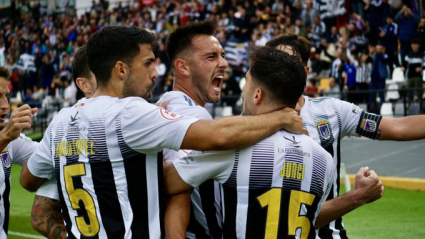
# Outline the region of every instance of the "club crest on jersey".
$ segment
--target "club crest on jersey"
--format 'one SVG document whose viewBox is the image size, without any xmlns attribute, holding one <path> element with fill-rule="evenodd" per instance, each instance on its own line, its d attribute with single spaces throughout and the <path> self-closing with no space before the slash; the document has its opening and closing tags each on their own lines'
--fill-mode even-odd
<svg viewBox="0 0 425 239">
<path fill-rule="evenodd" d="M 328 121 L 324 120 L 323 120 L 316 123 L 319 134 L 320 137 L 324 139 L 329 139 L 331 135 L 330 132 L 330 126 Z"/>
<path fill-rule="evenodd" d="M 178 119 L 183 118 L 183 116 L 176 113 L 170 112 L 164 109 L 160 109 L 160 113 L 162 117 L 168 120 L 174 120 Z"/>
<path fill-rule="evenodd" d="M 11 162 L 9 153 L 8 153 L 7 149 L 4 149 L 1 153 L 1 158 L 3 166 L 9 168 L 11 166 Z"/>
<path fill-rule="evenodd" d="M 376 121 L 368 119 L 363 119 L 361 124 L 361 128 L 366 131 L 371 132 L 375 132 L 376 130 Z"/>
</svg>

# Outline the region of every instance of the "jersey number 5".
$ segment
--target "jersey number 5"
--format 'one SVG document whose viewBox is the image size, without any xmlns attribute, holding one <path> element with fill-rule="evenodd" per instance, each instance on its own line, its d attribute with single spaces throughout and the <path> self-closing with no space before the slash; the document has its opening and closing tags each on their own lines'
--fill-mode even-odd
<svg viewBox="0 0 425 239">
<path fill-rule="evenodd" d="M 308 205 L 312 205 L 315 195 L 300 191 L 291 190 L 290 196 L 288 216 L 288 236 L 295 236 L 297 228 L 301 228 L 301 239 L 307 239 L 310 229 L 310 222 L 306 216 L 300 216 L 300 209 L 302 204 Z M 280 215 L 281 195 L 282 188 L 273 188 L 256 198 L 260 203 L 263 208 L 268 206 L 266 225 L 265 235 L 264 239 L 270 239 L 277 238 L 278 233 L 279 219 Z"/>
<path fill-rule="evenodd" d="M 69 196 L 69 200 L 71 205 L 74 210 L 81 209 L 80 202 L 82 202 L 87 214 L 88 219 L 88 223 L 83 216 L 76 216 L 76 223 L 79 230 L 84 236 L 93 236 L 99 233 L 99 223 L 97 217 L 96 210 L 93 199 L 89 193 L 85 190 L 81 188 L 75 188 L 73 182 L 73 177 L 77 177 L 86 175 L 85 166 L 82 162 L 77 164 L 69 165 L 65 165 L 63 169 L 64 173 L 65 183 L 67 192 Z"/>
</svg>

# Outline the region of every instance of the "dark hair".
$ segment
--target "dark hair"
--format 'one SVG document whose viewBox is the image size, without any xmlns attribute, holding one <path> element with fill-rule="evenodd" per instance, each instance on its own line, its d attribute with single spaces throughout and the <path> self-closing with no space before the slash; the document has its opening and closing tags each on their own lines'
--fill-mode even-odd
<svg viewBox="0 0 425 239">
<path fill-rule="evenodd" d="M 281 34 L 267 42 L 266 45 L 267 46 L 274 48 L 278 47 L 280 45 L 285 45 L 290 46 L 292 47 L 292 51 L 294 52 L 296 56 L 300 57 L 305 67 L 306 66 L 307 66 L 309 58 L 310 58 L 311 49 L 312 45 L 310 41 L 305 38 L 292 33 L 287 33 L 285 34 Z"/>
<path fill-rule="evenodd" d="M 88 60 L 86 50 L 86 46 L 81 46 L 83 47 L 79 48 L 74 57 L 72 64 L 72 75 L 74 82 L 75 82 L 77 78 L 81 77 L 89 79 L 90 77 L 90 69 L 88 64 Z"/>
<path fill-rule="evenodd" d="M 422 43 L 421 39 L 417 38 L 413 38 L 415 39 L 412 39 L 411 44 L 416 44 L 421 45 L 421 41 Z"/>
<path fill-rule="evenodd" d="M 82 77 L 87 79 L 91 78 L 87 55 L 86 51 L 86 47 L 85 45 L 81 47 L 80 47 L 74 56 L 72 63 L 72 77 L 74 82 L 77 87 L 77 99 L 80 99 L 84 97 L 84 92 L 78 87 L 77 82 L 76 83 L 77 78 Z"/>
<path fill-rule="evenodd" d="M 11 71 L 8 69 L 4 67 L 0 67 L 0 77 L 1 77 L 7 80 L 11 77 Z"/>
<path fill-rule="evenodd" d="M 140 52 L 139 44 L 150 44 L 153 48 L 156 43 L 156 39 L 155 35 L 145 30 L 136 27 L 118 26 L 106 26 L 92 35 L 89 40 L 86 47 L 86 51 L 90 70 L 93 72 L 99 85 L 106 85 L 110 78 L 112 69 L 117 61 L 122 61 L 129 65 L 131 65 L 134 59 Z"/>
<path fill-rule="evenodd" d="M 276 102 L 282 103 L 290 107 L 295 107 L 297 101 L 304 91 L 306 84 L 306 75 L 304 67 L 298 57 L 299 56 L 290 55 L 277 49 L 265 46 L 267 47 L 259 47 L 253 50 L 250 54 L 250 69 L 249 71 L 254 82 L 264 86 L 269 93 L 269 99 Z"/>
<path fill-rule="evenodd" d="M 190 50 L 192 45 L 192 39 L 197 36 L 202 35 L 212 36 L 215 34 L 217 26 L 215 21 L 201 21 L 203 22 L 192 23 L 182 27 L 175 29 L 168 37 L 166 41 L 166 52 L 169 60 L 172 65 L 178 54 L 185 50 Z"/>
</svg>

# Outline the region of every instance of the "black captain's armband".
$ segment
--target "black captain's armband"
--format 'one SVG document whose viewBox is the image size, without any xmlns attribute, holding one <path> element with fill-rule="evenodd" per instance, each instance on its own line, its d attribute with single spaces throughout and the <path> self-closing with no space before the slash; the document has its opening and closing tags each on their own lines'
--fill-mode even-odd
<svg viewBox="0 0 425 239">
<path fill-rule="evenodd" d="M 378 129 L 380 123 L 383 116 L 365 112 L 361 112 L 360 118 L 356 129 L 356 133 L 360 135 L 374 140 L 379 138 L 380 132 Z"/>
</svg>

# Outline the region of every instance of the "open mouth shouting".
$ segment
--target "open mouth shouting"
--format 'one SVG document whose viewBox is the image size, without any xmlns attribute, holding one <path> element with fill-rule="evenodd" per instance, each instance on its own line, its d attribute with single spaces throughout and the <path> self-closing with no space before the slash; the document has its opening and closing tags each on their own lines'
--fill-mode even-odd
<svg viewBox="0 0 425 239">
<path fill-rule="evenodd" d="M 220 75 L 215 76 L 212 81 L 212 88 L 213 90 L 216 94 L 220 94 L 221 88 L 223 82 L 224 74 L 220 74 Z"/>
</svg>

